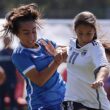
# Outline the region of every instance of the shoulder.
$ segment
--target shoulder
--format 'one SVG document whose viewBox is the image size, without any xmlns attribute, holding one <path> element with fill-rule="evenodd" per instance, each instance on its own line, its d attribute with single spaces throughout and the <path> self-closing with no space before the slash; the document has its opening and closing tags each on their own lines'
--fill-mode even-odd
<svg viewBox="0 0 110 110">
<path fill-rule="evenodd" d="M 23 48 L 19 46 L 20 47 L 18 47 L 13 50 L 13 54 L 11 55 L 18 55 L 23 53 L 24 49 Z"/>
<path fill-rule="evenodd" d="M 89 46 L 92 48 L 103 48 L 103 47 L 102 43 L 98 40 L 93 40 L 90 44 L 89 42 Z"/>
<path fill-rule="evenodd" d="M 21 57 L 22 59 L 22 57 L 25 58 L 26 57 L 26 53 L 25 49 L 22 48 L 22 47 L 19 47 L 15 48 L 12 54 L 12 60 L 17 59 Z"/>
<path fill-rule="evenodd" d="M 95 40 L 93 41 L 89 44 L 89 46 L 90 50 L 95 52 L 104 51 L 104 48 L 102 44 L 99 40 Z"/>
<path fill-rule="evenodd" d="M 98 40 L 94 40 L 90 43 L 92 47 L 93 46 L 97 46 L 95 47 L 102 46 L 102 43 Z"/>
</svg>

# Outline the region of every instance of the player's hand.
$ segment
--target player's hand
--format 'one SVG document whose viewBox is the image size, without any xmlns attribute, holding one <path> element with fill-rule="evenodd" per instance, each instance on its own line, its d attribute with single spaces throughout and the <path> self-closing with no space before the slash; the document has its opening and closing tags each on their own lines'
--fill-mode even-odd
<svg viewBox="0 0 110 110">
<path fill-rule="evenodd" d="M 56 50 L 57 53 L 61 53 L 62 57 L 63 57 L 63 61 L 66 61 L 67 57 L 67 47 L 66 46 L 64 47 L 58 47 Z"/>
<path fill-rule="evenodd" d="M 97 89 L 102 86 L 104 86 L 104 82 L 101 80 L 100 80 L 93 82 L 91 85 L 91 86 L 93 89 Z"/>
<path fill-rule="evenodd" d="M 50 41 L 48 41 L 48 44 L 45 40 L 41 39 L 40 42 L 46 49 L 49 54 L 53 56 L 55 56 L 57 54 L 56 50 L 53 45 L 52 45 Z"/>
<path fill-rule="evenodd" d="M 63 61 L 63 57 L 61 52 L 57 52 L 55 56 L 54 55 L 54 60 L 57 64 L 61 64 Z"/>
</svg>

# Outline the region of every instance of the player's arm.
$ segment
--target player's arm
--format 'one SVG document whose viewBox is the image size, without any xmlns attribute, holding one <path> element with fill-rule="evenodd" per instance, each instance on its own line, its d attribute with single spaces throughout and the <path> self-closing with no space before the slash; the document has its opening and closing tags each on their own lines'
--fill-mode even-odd
<svg viewBox="0 0 110 110">
<path fill-rule="evenodd" d="M 93 44 L 91 47 L 91 55 L 94 66 L 95 64 L 96 69 L 94 70 L 95 78 L 96 79 L 91 85 L 92 88 L 97 89 L 99 87 L 104 85 L 104 81 L 108 76 L 109 72 L 109 68 L 107 59 L 103 46 L 102 47 L 101 43 L 96 42 L 94 46 Z"/>
<path fill-rule="evenodd" d="M 91 86 L 92 88 L 97 89 L 99 87 L 104 85 L 104 82 L 107 78 L 109 74 L 109 70 L 108 66 L 103 66 L 98 69 L 96 75 L 97 73 L 96 80 L 96 81 L 91 84 Z"/>
<path fill-rule="evenodd" d="M 60 64 L 62 63 L 63 59 L 61 54 L 59 53 L 55 56 L 52 62 L 51 61 L 49 65 L 47 65 L 47 67 L 40 71 L 39 72 L 33 62 L 28 55 L 19 53 L 16 54 L 16 53 L 12 55 L 12 60 L 14 64 L 19 71 L 22 75 L 27 77 L 34 83 L 39 86 L 43 86 L 52 76 L 55 72 Z"/>
<path fill-rule="evenodd" d="M 52 76 L 53 75 L 60 64 L 60 62 L 61 64 L 63 59 L 61 54 L 60 53 L 56 55 L 54 59 L 49 65 L 48 67 L 41 71 L 40 72 L 35 69 L 37 68 L 34 68 L 27 72 L 26 75 L 31 81 L 39 86 L 43 86 Z"/>
</svg>

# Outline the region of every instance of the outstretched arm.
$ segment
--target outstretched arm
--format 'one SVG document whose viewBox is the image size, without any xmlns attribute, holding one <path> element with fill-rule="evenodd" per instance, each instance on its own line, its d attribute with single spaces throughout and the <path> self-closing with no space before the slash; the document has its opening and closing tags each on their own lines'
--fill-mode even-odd
<svg viewBox="0 0 110 110">
<path fill-rule="evenodd" d="M 99 87 L 104 85 L 104 81 L 105 81 L 109 74 L 109 68 L 106 66 L 102 67 L 101 67 L 98 72 L 96 77 L 96 81 L 91 84 L 91 87 L 94 89 L 98 89 Z"/>
</svg>

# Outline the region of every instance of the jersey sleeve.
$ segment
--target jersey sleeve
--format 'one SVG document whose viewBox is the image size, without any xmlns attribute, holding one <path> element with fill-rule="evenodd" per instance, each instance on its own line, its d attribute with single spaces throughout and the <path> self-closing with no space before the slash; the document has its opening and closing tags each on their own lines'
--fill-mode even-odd
<svg viewBox="0 0 110 110">
<path fill-rule="evenodd" d="M 50 41 L 55 48 L 59 47 L 58 46 L 54 41 Z"/>
<path fill-rule="evenodd" d="M 35 68 L 35 66 L 31 60 L 28 56 L 23 54 L 24 55 L 20 54 L 13 54 L 12 56 L 12 60 L 14 64 L 20 73 L 24 74 L 24 75 L 29 71 L 34 68 Z"/>
<path fill-rule="evenodd" d="M 95 64 L 95 69 L 99 68 L 99 67 L 108 65 L 107 56 L 106 58 L 105 50 L 101 43 L 96 42 L 95 44 L 92 44 L 91 49 L 91 55 L 94 66 Z"/>
</svg>

